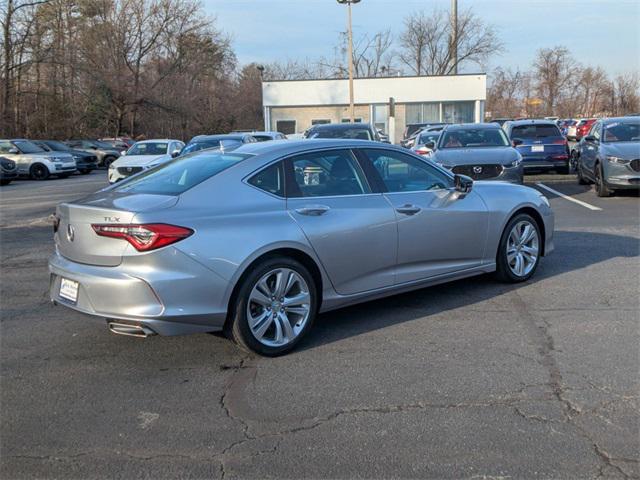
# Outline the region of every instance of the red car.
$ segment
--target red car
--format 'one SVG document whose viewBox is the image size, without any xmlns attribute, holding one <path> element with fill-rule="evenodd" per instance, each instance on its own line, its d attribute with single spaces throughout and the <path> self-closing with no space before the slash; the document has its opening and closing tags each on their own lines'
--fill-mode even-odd
<svg viewBox="0 0 640 480">
<path fill-rule="evenodd" d="M 586 136 L 597 119 L 592 118 L 590 119 L 583 119 L 577 124 L 576 129 L 576 141 L 578 141 L 584 136 Z"/>
</svg>

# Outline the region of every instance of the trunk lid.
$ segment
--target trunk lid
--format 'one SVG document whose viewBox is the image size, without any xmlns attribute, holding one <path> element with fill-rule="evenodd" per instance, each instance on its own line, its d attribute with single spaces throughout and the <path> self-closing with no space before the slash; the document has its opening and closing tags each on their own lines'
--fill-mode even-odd
<svg viewBox="0 0 640 480">
<path fill-rule="evenodd" d="M 107 266 L 118 266 L 126 252 L 138 253 L 124 240 L 98 236 L 92 228 L 92 224 L 122 224 L 135 223 L 135 216 L 139 213 L 168 208 L 177 204 L 178 196 L 147 194 L 130 194 L 107 191 L 96 193 L 78 202 L 59 204 L 56 212 L 59 220 L 58 229 L 54 236 L 55 242 L 59 253 L 66 258 L 75 262 L 92 265 Z"/>
</svg>

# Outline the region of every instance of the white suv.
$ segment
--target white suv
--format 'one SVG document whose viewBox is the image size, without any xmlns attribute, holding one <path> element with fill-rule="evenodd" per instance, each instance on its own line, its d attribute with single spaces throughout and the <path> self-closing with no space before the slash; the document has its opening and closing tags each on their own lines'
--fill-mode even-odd
<svg viewBox="0 0 640 480">
<path fill-rule="evenodd" d="M 26 175 L 36 180 L 42 180 L 47 179 L 51 174 L 65 179 L 77 170 L 76 162 L 71 154 L 60 152 L 47 152 L 28 140 L 22 139 L 12 139 L 10 140 L 0 140 L 0 155 L 14 161 L 17 165 L 17 170 L 19 175 Z"/>
<path fill-rule="evenodd" d="M 137 142 L 119 158 L 109 165 L 108 176 L 109 183 L 114 183 L 130 176 L 161 164 L 171 160 L 179 155 L 184 146 L 183 142 L 173 139 L 157 139 Z"/>
</svg>

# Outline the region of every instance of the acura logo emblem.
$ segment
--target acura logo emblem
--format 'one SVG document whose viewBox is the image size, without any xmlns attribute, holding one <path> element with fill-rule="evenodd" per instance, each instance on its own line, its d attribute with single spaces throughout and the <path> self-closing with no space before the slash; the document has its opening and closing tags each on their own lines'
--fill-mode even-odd
<svg viewBox="0 0 640 480">
<path fill-rule="evenodd" d="M 473 172 L 477 174 L 478 174 L 482 173 L 483 169 L 483 167 L 481 166 L 474 166 L 473 168 Z"/>
<path fill-rule="evenodd" d="M 75 232 L 74 233 L 74 229 L 71 224 L 67 225 L 67 239 L 71 242 L 75 241 L 74 240 Z"/>
<path fill-rule="evenodd" d="M 127 167 L 127 172 L 131 172 L 132 170 L 132 168 L 131 167 Z"/>
</svg>

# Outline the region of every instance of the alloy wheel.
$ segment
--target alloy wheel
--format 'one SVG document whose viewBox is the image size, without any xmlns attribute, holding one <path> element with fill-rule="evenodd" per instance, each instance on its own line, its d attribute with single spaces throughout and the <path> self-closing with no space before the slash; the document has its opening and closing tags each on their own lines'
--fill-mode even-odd
<svg viewBox="0 0 640 480">
<path fill-rule="evenodd" d="M 528 221 L 524 220 L 515 224 L 510 233 L 507 242 L 506 252 L 507 256 L 507 263 L 512 273 L 519 277 L 525 277 L 534 269 L 539 255 L 539 239 L 536 227 Z"/>
<path fill-rule="evenodd" d="M 288 344 L 295 340 L 302 331 L 310 317 L 311 309 L 311 295 L 307 283 L 301 275 L 294 270 L 287 268 L 277 268 L 263 275 L 256 283 L 252 289 L 247 304 L 247 318 L 250 330 L 255 338 L 264 345 L 271 347 L 280 347 Z"/>
<path fill-rule="evenodd" d="M 49 177 L 49 172 L 48 170 L 45 166 L 40 164 L 35 164 L 31 169 L 31 177 L 36 180 L 43 180 Z"/>
</svg>

